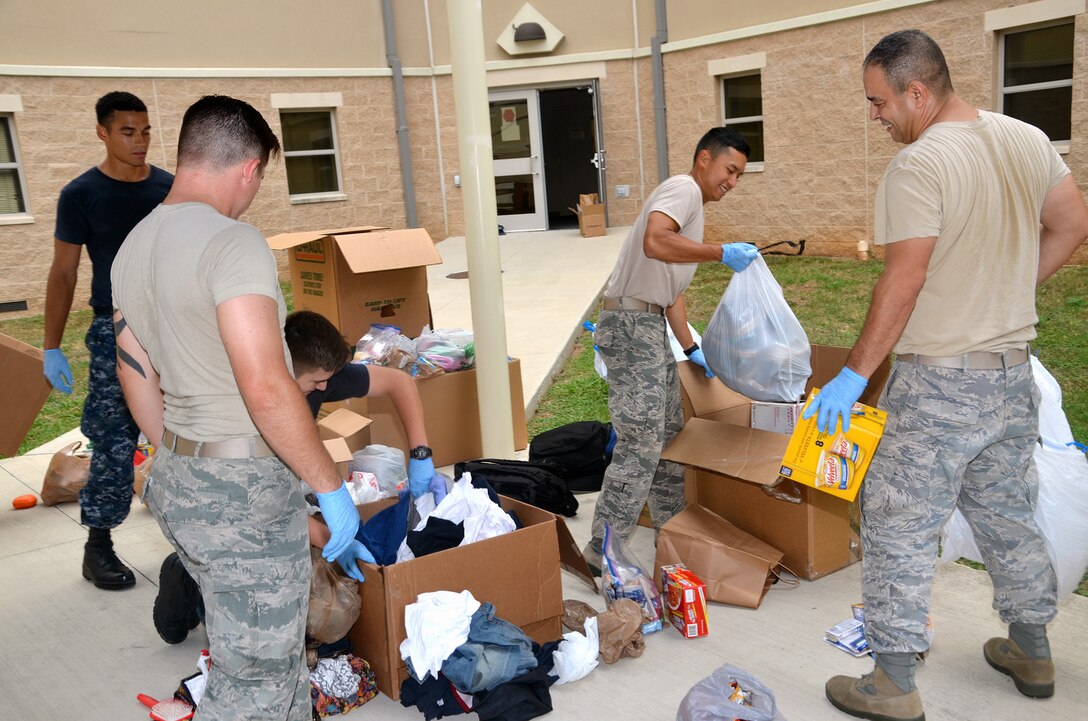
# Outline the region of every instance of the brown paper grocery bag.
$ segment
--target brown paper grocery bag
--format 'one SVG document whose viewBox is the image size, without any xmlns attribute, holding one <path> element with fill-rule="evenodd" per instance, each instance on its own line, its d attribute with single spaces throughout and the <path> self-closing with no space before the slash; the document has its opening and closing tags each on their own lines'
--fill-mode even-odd
<svg viewBox="0 0 1088 721">
<path fill-rule="evenodd" d="M 87 483 L 90 465 L 90 456 L 77 454 L 83 442 L 77 441 L 66 446 L 54 454 L 43 479 L 43 484 L 40 494 L 44 505 L 49 506 L 61 503 L 78 501 L 80 491 Z"/>
<path fill-rule="evenodd" d="M 712 601 L 752 608 L 757 608 L 776 577 L 776 569 L 784 554 L 705 508 L 695 505 L 691 505 L 661 527 L 655 562 L 655 570 L 666 564 L 682 563 L 706 583 L 707 598 Z"/>
</svg>

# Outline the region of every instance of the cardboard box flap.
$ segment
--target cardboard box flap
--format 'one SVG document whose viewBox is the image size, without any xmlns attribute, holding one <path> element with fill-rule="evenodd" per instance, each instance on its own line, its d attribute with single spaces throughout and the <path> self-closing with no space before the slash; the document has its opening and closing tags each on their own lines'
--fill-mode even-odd
<svg viewBox="0 0 1088 721">
<path fill-rule="evenodd" d="M 344 258 L 353 273 L 366 273 L 438 264 L 443 261 L 426 229 L 418 228 L 387 231 L 376 231 L 363 234 L 343 235 L 333 236 Z"/>
<path fill-rule="evenodd" d="M 789 437 L 782 434 L 717 422 L 699 418 L 692 418 L 665 449 L 660 458 L 762 485 L 772 485 L 777 481 L 780 463 L 788 445 Z"/>
<path fill-rule="evenodd" d="M 370 426 L 373 420 L 345 408 L 339 408 L 318 420 L 317 424 L 324 438 L 327 431 L 329 438 L 336 437 L 344 438 L 349 437 Z"/>
<path fill-rule="evenodd" d="M 684 511 L 671 519 L 666 524 L 669 533 L 692 537 L 712 548 L 723 543 L 722 538 L 728 538 L 728 544 L 730 548 L 766 562 L 772 568 L 780 562 L 783 556 L 783 552 L 745 532 L 720 516 L 698 505 L 689 505 Z"/>
<path fill-rule="evenodd" d="M 325 440 L 323 442 L 332 459 L 336 463 L 345 463 L 350 462 L 353 458 L 352 453 L 344 438 L 338 437 Z"/>
<path fill-rule="evenodd" d="M 345 235 L 353 233 L 360 233 L 378 230 L 386 230 L 387 226 L 358 226 L 346 228 L 306 231 L 278 234 L 267 239 L 269 246 L 274 250 L 285 250 L 292 247 L 317 240 L 330 235 Z"/>
<path fill-rule="evenodd" d="M 578 545 L 571 534 L 562 517 L 556 516 L 561 567 L 570 572 L 584 582 L 596 593 L 601 592 L 595 579 Z"/>
<path fill-rule="evenodd" d="M 0 455 L 12 457 L 18 453 L 19 448 L 45 403 L 51 390 L 51 386 L 42 373 L 44 355 L 42 350 L 6 335 L 0 335 L 0 398 L 4 399 L 4 412 L 0 422 Z"/>
<path fill-rule="evenodd" d="M 691 361 L 683 361 L 676 364 L 680 382 L 691 404 L 694 416 L 700 417 L 713 412 L 750 405 L 751 400 L 727 387 L 718 378 L 707 378 L 704 369 Z"/>
</svg>

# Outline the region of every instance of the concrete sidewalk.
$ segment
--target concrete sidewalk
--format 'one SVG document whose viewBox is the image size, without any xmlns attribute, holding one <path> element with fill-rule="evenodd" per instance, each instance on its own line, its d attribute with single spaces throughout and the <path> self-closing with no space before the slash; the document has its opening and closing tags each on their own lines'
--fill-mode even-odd
<svg viewBox="0 0 1088 721">
<path fill-rule="evenodd" d="M 122 592 L 101 592 L 80 577 L 84 537 L 77 504 L 12 511 L 11 498 L 38 490 L 52 452 L 80 436 L 77 430 L 21 457 L 0 461 L 0 638 L 0 720 L 31 721 L 68 717 L 91 721 L 147 719 L 147 710 L 134 699 L 137 693 L 169 697 L 181 679 L 196 671 L 196 660 L 206 641 L 202 626 L 176 647 L 161 642 L 152 625 L 151 612 L 161 561 L 171 550 L 148 511 L 139 503 L 114 535 L 119 554 L 138 573 L 136 588 Z M 709 637 L 687 641 L 670 628 L 648 637 L 644 656 L 600 666 L 582 681 L 551 689 L 555 721 L 584 721 L 591 718 L 673 719 L 683 694 L 724 662 L 746 669 L 775 691 L 782 714 L 791 721 L 841 721 L 846 718 L 823 698 L 823 684 L 830 675 L 867 673 L 872 661 L 852 658 L 822 641 L 824 629 L 850 616 L 850 604 L 860 600 L 860 565 L 856 565 L 792 590 L 772 589 L 758 611 L 711 604 Z M 991 588 L 986 574 L 952 564 L 938 570 L 932 609 L 936 635 L 932 652 L 917 674 L 929 720 L 1081 719 L 1088 704 L 1088 657 L 1082 645 L 1088 636 L 1088 599 L 1074 596 L 1064 600 L 1050 634 L 1058 671 L 1056 697 L 1036 702 L 1019 695 L 1008 678 L 990 669 L 981 656 L 982 642 L 1004 630 L 990 604 Z M 509 354 L 522 358 L 525 401 L 531 408 L 565 359 L 582 320 L 593 308 L 623 237 L 623 229 L 612 229 L 607 238 L 582 239 L 575 230 L 503 236 L 501 246 Z M 433 314 L 437 327 L 471 327 L 467 280 L 446 277 L 466 270 L 463 239 L 451 238 L 438 245 L 445 263 L 429 268 Z M 349 719 L 421 719 L 421 713 L 380 696 L 350 714 Z M 588 540 L 595 494 L 578 496 L 582 508 L 567 523 L 579 544 Z M 564 572 L 564 595 L 604 608 L 602 600 Z M 640 527 L 631 546 L 646 566 L 653 561 L 653 533 Z"/>
</svg>

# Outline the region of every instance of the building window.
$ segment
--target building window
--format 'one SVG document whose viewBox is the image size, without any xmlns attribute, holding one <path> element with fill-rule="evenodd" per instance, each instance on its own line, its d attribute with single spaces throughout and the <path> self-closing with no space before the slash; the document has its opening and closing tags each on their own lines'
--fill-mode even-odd
<svg viewBox="0 0 1088 721">
<path fill-rule="evenodd" d="M 12 114 L 0 113 L 0 215 L 19 214 L 27 213 L 25 184 L 14 129 L 14 122 Z"/>
<path fill-rule="evenodd" d="M 1071 120 L 1074 25 L 1070 19 L 1057 24 L 1005 31 L 1001 36 L 999 72 L 1001 112 L 1033 125 L 1044 131 L 1055 146 L 1067 150 L 1071 136 Z"/>
<path fill-rule="evenodd" d="M 301 110 L 297 111 L 282 111 L 280 116 L 283 138 L 283 153 L 287 174 L 289 192 L 292 198 L 341 193 L 340 167 L 334 118 L 334 112 L 327 110 Z"/>
<path fill-rule="evenodd" d="M 757 73 L 722 78 L 723 124 L 740 132 L 748 142 L 751 148 L 749 163 L 762 163 L 764 159 L 764 142 L 761 85 L 761 75 Z"/>
</svg>

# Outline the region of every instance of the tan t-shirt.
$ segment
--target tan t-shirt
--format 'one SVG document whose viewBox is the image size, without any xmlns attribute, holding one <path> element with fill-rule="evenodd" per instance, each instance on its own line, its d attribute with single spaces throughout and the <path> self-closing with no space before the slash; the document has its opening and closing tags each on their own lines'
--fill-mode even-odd
<svg viewBox="0 0 1088 721">
<path fill-rule="evenodd" d="M 690 174 L 671 176 L 651 193 L 625 240 L 605 293 L 609 297 L 629 297 L 668 307 L 687 289 L 697 269 L 697 263 L 667 263 L 646 257 L 643 244 L 649 215 L 655 211 L 666 214 L 680 226 L 678 233 L 691 240 L 703 242 L 704 214 L 701 190 Z"/>
<path fill-rule="evenodd" d="M 182 436 L 203 442 L 257 434 L 239 391 L 218 328 L 215 306 L 234 297 L 256 294 L 269 296 L 277 301 L 281 328 L 287 314 L 274 259 L 263 235 L 256 228 L 224 216 L 206 204 L 193 202 L 159 206 L 134 228 L 119 251 L 112 268 L 114 301 L 158 372 L 165 403 L 165 426 Z M 290 354 L 284 341 L 284 354 L 290 368 Z"/>
<path fill-rule="evenodd" d="M 950 357 L 973 351 L 1001 351 L 1023 346 L 1036 336 L 1035 290 L 1039 256 L 1040 219 L 1044 196 L 1070 172 L 1041 130 L 1003 115 L 982 111 L 974 121 L 936 123 L 892 160 L 876 192 L 874 242 L 884 244 L 912 238 L 938 237 L 916 305 L 894 351 Z"/>
</svg>

